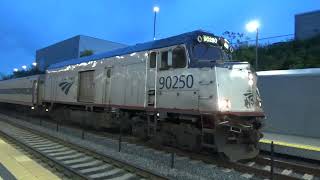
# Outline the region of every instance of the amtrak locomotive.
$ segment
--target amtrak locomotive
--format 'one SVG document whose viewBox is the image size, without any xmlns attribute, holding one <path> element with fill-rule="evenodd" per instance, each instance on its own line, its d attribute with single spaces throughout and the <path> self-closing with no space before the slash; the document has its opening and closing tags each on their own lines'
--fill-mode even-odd
<svg viewBox="0 0 320 180">
<path fill-rule="evenodd" d="M 71 60 L 51 65 L 45 74 L 0 82 L 0 102 L 27 105 L 38 111 L 46 111 L 56 118 L 68 121 L 84 122 L 97 128 L 122 128 L 141 138 L 147 138 L 157 143 L 198 151 L 204 148 L 211 148 L 232 160 L 246 159 L 255 157 L 259 151 L 257 145 L 262 135 L 260 131 L 264 115 L 261 105 L 261 101 L 256 83 L 257 77 L 249 63 L 230 60 L 232 49 L 227 40 L 209 33 L 201 31 L 195 31 L 172 37 L 136 45 L 111 51 L 101 54 Z M 28 88 L 29 92 L 23 92 Z"/>
</svg>

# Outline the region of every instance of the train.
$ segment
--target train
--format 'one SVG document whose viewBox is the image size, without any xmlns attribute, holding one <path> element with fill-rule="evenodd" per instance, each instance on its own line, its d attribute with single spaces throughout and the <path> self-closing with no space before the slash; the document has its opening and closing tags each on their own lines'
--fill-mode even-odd
<svg viewBox="0 0 320 180">
<path fill-rule="evenodd" d="M 25 106 L 33 112 L 48 113 L 52 117 L 60 120 L 81 123 L 97 128 L 110 129 L 118 128 L 132 133 L 132 135 L 156 143 L 198 152 L 204 149 L 211 149 L 232 161 L 254 158 L 259 154 L 258 141 L 262 137 L 261 128 L 263 124 L 264 114 L 257 84 L 257 75 L 248 62 L 232 60 L 231 55 L 233 50 L 229 42 L 224 38 L 205 31 L 198 30 L 175 36 L 135 45 L 85 57 L 60 62 L 49 66 L 44 74 L 8 80 L 0 81 L 0 102 Z"/>
</svg>

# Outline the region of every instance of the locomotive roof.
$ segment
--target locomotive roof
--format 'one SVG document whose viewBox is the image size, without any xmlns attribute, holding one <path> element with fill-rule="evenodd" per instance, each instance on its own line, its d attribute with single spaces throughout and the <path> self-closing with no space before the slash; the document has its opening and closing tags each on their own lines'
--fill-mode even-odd
<svg viewBox="0 0 320 180">
<path fill-rule="evenodd" d="M 194 40 L 199 35 L 206 35 L 215 36 L 212 34 L 204 31 L 198 30 L 186 33 L 175 36 L 169 37 L 164 39 L 156 40 L 144 43 L 140 43 L 135 45 L 122 48 L 90 56 L 74 59 L 67 60 L 65 61 L 50 65 L 47 69 L 54 69 L 59 68 L 70 65 L 78 64 L 84 62 L 106 58 L 111 57 L 119 56 L 132 53 L 161 48 L 171 46 L 178 44 L 187 43 Z"/>
</svg>

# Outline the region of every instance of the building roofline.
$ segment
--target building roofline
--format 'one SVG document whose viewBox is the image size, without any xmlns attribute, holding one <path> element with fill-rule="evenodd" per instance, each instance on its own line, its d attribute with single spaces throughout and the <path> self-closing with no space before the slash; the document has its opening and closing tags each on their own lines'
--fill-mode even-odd
<svg viewBox="0 0 320 180">
<path fill-rule="evenodd" d="M 320 13 L 320 10 L 316 10 L 308 12 L 307 12 L 296 14 L 295 13 L 295 17 L 298 16 L 308 15 L 313 14 Z"/>
<path fill-rule="evenodd" d="M 90 38 L 99 40 L 108 42 L 112 43 L 116 43 L 120 45 L 127 46 L 129 45 L 121 43 L 120 43 L 108 40 L 98 38 L 89 36 L 87 35 L 78 34 L 78 35 L 73 36 L 69 38 L 63 40 L 49 45 L 42 48 L 36 50 L 36 52 L 40 51 L 41 50 L 46 49 L 52 46 L 54 46 L 58 44 L 62 43 L 71 39 L 78 38 L 79 38 L 80 41 L 81 36 L 84 37 L 88 37 Z"/>
<path fill-rule="evenodd" d="M 52 44 L 46 46 L 42 48 L 36 50 L 36 52 L 40 51 L 41 50 L 46 49 L 50 47 L 61 43 L 69 40 L 72 39 L 82 36 L 80 35 L 76 35 L 71 37 L 58 42 L 56 42 Z"/>
<path fill-rule="evenodd" d="M 77 35 L 80 36 L 81 38 L 81 36 L 85 37 L 89 37 L 90 38 L 99 40 L 103 41 L 107 41 L 112 43 L 116 43 L 122 45 L 128 46 L 129 45 L 125 44 L 113 41 L 103 39 L 99 38 L 86 35 L 81 34 Z"/>
</svg>

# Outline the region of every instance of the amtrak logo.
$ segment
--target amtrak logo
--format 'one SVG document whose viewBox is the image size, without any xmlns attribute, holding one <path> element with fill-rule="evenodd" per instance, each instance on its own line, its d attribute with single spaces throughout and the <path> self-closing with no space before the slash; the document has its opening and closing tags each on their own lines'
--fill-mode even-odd
<svg viewBox="0 0 320 180">
<path fill-rule="evenodd" d="M 253 92 L 249 90 L 245 93 L 244 92 L 245 100 L 245 104 L 246 108 L 250 108 L 255 105 L 258 106 L 260 106 L 258 105 L 262 102 L 261 101 L 260 95 L 258 89 L 256 89 L 256 95 L 254 99 L 254 94 Z"/>
<path fill-rule="evenodd" d="M 246 108 L 249 108 L 253 106 L 254 104 L 254 97 L 252 92 L 250 91 L 246 91 L 248 92 L 244 93 L 245 99 L 245 104 Z"/>
<path fill-rule="evenodd" d="M 68 95 L 69 91 L 72 86 L 74 82 L 70 82 L 64 81 L 60 83 L 59 82 L 59 86 L 61 89 L 65 94 L 66 95 Z"/>
</svg>

